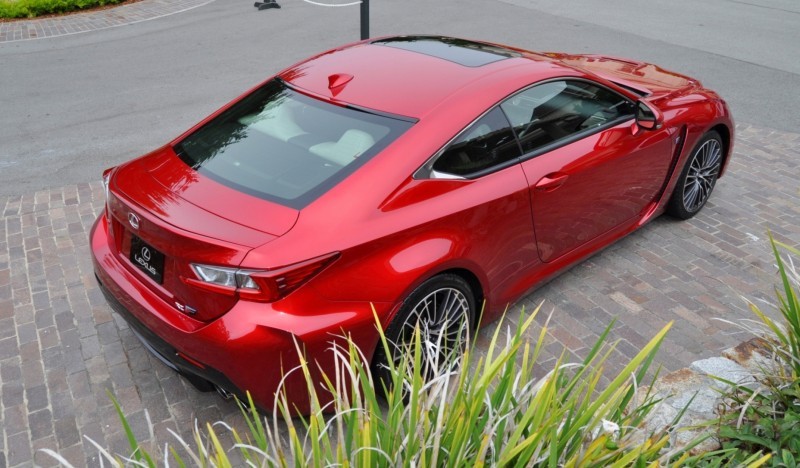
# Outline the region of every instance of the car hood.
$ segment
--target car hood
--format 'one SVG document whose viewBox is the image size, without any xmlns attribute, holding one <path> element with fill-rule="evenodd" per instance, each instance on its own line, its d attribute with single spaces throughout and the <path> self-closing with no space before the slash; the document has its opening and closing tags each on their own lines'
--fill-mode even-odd
<svg viewBox="0 0 800 468">
<path fill-rule="evenodd" d="M 634 61 L 629 59 L 599 55 L 573 55 L 548 53 L 547 55 L 556 58 L 568 66 L 584 70 L 616 83 L 638 90 L 648 95 L 649 99 L 657 99 L 681 93 L 689 89 L 700 86 L 699 81 L 681 74 L 666 70 L 650 63 Z"/>
<path fill-rule="evenodd" d="M 208 237 L 251 247 L 257 247 L 289 231 L 296 222 L 299 211 L 251 196 L 220 184 L 200 174 L 179 159 L 171 147 L 166 146 L 150 154 L 119 167 L 114 178 L 116 188 L 142 207 L 175 227 Z"/>
</svg>

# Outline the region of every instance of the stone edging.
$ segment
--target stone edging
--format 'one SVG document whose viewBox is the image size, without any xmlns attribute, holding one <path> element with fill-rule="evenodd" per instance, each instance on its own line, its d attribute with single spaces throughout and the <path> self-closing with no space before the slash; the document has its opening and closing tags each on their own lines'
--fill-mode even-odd
<svg viewBox="0 0 800 468">
<path fill-rule="evenodd" d="M 766 343 L 757 337 L 735 347 L 725 350 L 722 357 L 716 357 L 694 361 L 689 367 L 671 373 L 659 378 L 652 389 L 645 387 L 639 389 L 637 395 L 640 403 L 648 392 L 657 400 L 661 400 L 645 422 L 644 433 L 648 434 L 664 430 L 682 410 L 687 409 L 680 421 L 671 431 L 671 449 L 677 449 L 685 446 L 699 435 L 714 432 L 713 427 L 696 427 L 701 423 L 717 419 L 722 402 L 721 395 L 731 387 L 715 378 L 716 377 L 732 382 L 749 386 L 757 383 L 753 376 L 762 373 L 762 369 L 772 368 L 776 363 L 767 357 Z M 721 447 L 719 440 L 713 436 L 692 449 L 689 453 L 696 454 L 716 450 Z"/>
<path fill-rule="evenodd" d="M 102 10 L 53 17 L 7 22 L 0 23 L 0 43 L 56 37 L 111 28 L 150 20 L 182 12 L 208 4 L 215 0 L 143 0 L 138 2 Z"/>
</svg>

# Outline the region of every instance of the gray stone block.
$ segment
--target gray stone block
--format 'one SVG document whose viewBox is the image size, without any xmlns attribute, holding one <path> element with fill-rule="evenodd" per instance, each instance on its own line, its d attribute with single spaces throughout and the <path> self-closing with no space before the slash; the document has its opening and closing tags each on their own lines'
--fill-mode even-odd
<svg viewBox="0 0 800 468">
<path fill-rule="evenodd" d="M 752 372 L 733 361 L 723 357 L 714 357 L 697 361 L 691 364 L 690 368 L 702 374 L 723 379 L 739 385 L 751 385 L 755 383 Z M 712 384 L 717 388 L 724 389 L 728 387 L 726 383 L 712 378 Z"/>
</svg>

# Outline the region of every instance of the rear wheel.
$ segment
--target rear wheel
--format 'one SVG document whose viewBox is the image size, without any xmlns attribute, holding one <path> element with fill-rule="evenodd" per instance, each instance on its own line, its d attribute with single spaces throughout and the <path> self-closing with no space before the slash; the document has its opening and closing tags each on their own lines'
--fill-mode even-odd
<svg viewBox="0 0 800 468">
<path fill-rule="evenodd" d="M 723 156 L 723 146 L 721 136 L 715 131 L 710 131 L 703 136 L 696 146 L 689 158 L 679 178 L 667 207 L 667 213 L 680 219 L 689 219 L 699 212 L 708 200 L 715 185 L 721 168 Z"/>
<path fill-rule="evenodd" d="M 389 348 L 389 355 L 385 351 L 383 345 L 379 344 L 374 356 L 372 365 L 377 385 L 383 384 L 387 390 L 391 388 L 393 382 L 390 363 L 399 369 L 405 358 L 406 367 L 399 370 L 410 377 L 413 373 L 413 347 L 415 329 L 419 329 L 421 345 L 421 375 L 428 380 L 444 372 L 457 368 L 471 329 L 470 324 L 475 312 L 475 301 L 473 291 L 467 282 L 459 276 L 451 274 L 442 274 L 426 281 L 410 294 L 385 332 Z"/>
</svg>

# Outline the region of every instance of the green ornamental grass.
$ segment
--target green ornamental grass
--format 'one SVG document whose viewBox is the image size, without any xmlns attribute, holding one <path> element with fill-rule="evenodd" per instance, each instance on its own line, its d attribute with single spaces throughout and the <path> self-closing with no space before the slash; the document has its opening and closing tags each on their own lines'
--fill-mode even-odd
<svg viewBox="0 0 800 468">
<path fill-rule="evenodd" d="M 422 348 L 437 343 L 423 343 L 418 331 L 401 361 L 391 364 L 392 388 L 377 391 L 368 362 L 353 344 L 332 349 L 338 360 L 335 374 L 325 376 L 324 385 L 332 398 L 322 398 L 311 379 L 311 363 L 304 361 L 294 372 L 302 372 L 307 378 L 312 411 L 308 417 L 298 417 L 285 398 L 279 398 L 267 419 L 258 413 L 252 401 L 239 403 L 249 425 L 245 435 L 231 429 L 234 447 L 222 446 L 215 425 L 195 430 L 192 442 L 177 438 L 158 455 L 147 454 L 136 441 L 119 409 L 123 427 L 130 438 L 130 454 L 111 454 L 97 445 L 101 457 L 113 466 L 231 466 L 233 451 L 250 466 L 288 467 L 357 466 L 381 467 L 544 466 L 556 467 L 659 466 L 684 463 L 690 455 L 669 448 L 669 427 L 656 433 L 645 433 L 642 423 L 657 403 L 652 397 L 634 398 L 670 325 L 665 326 L 605 387 L 601 383 L 606 363 L 615 346 L 606 342 L 612 323 L 581 362 L 567 363 L 563 357 L 540 379 L 534 373 L 548 330 L 544 325 L 533 344 L 527 339 L 539 310 L 523 315 L 516 326 L 502 320 L 482 354 L 472 345 L 465 346 L 465 352 L 449 356 L 448 365 L 424 366 Z M 63 462 L 56 453 L 45 451 Z M 422 376 L 433 368 L 435 373 Z"/>
<path fill-rule="evenodd" d="M 8 19 L 29 18 L 50 14 L 66 13 L 101 6 L 121 3 L 126 0 L 0 0 L 0 18 Z"/>
<path fill-rule="evenodd" d="M 800 277 L 790 257 L 783 261 L 778 249 L 800 256 L 798 249 L 773 243 L 782 283 L 776 306 L 783 321 L 772 321 L 753 304 L 758 323 L 749 327 L 771 345 L 775 364 L 758 377 L 761 388 L 737 387 L 729 396 L 729 414 L 705 425 L 718 427 L 723 446 L 721 450 L 693 455 L 689 451 L 711 435 L 697 439 L 684 448 L 669 447 L 670 434 L 683 414 L 656 432 L 646 432 L 644 423 L 659 401 L 641 387 L 670 324 L 664 327 L 607 385 L 600 385 L 615 343 L 606 343 L 612 322 L 581 362 L 567 363 L 564 356 L 543 376 L 538 362 L 548 331 L 547 320 L 531 342 L 538 307 L 531 315 L 523 312 L 516 325 L 502 319 L 486 348 L 465 343 L 463 352 L 444 354 L 444 362 L 424 363 L 423 358 L 438 359 L 441 353 L 421 352 L 442 344 L 426 342 L 418 328 L 399 362 L 391 363 L 389 388 L 377 389 L 368 361 L 351 340 L 331 349 L 337 358 L 336 373 L 324 376 L 324 395 L 312 380 L 312 362 L 303 361 L 294 371 L 306 376 L 312 414 L 300 418 L 281 393 L 265 418 L 250 400 L 239 403 L 248 427 L 242 434 L 222 422 L 194 429 L 190 442 L 173 433 L 174 441 L 157 441 L 162 453 L 150 454 L 139 445 L 118 402 L 114 403 L 130 445 L 130 453 L 114 454 L 90 440 L 109 466 L 186 466 L 229 467 L 235 463 L 258 467 L 430 467 L 630 467 L 692 466 L 719 467 L 798 466 L 800 443 Z M 219 431 L 229 431 L 235 443 L 231 447 L 220 442 Z M 72 466 L 55 451 L 43 449 L 64 466 Z M 381 344 L 388 349 L 385 335 Z"/>
</svg>

